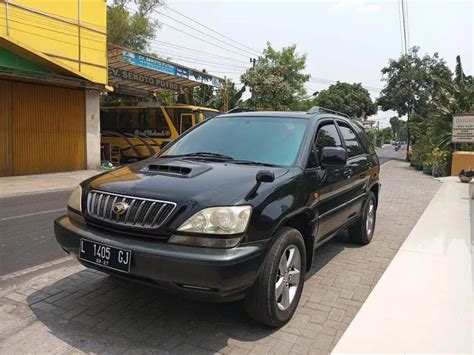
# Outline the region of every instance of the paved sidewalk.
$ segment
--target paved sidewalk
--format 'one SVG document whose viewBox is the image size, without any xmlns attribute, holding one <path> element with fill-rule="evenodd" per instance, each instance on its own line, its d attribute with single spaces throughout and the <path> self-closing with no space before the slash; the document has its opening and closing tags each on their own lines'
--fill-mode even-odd
<svg viewBox="0 0 474 355">
<path fill-rule="evenodd" d="M 45 174 L 18 176 L 4 177 L 0 177 L 0 198 L 3 197 L 41 192 L 41 193 L 50 191 L 66 189 L 72 189 L 84 180 L 102 172 L 98 170 L 80 170 L 71 172 Z"/>
<path fill-rule="evenodd" d="M 306 353 L 327 353 L 332 349 L 362 305 L 439 187 L 439 182 L 409 168 L 405 162 L 391 161 L 382 166 L 381 178 L 382 186 L 376 233 L 370 245 L 362 247 L 348 243 L 347 236 L 342 235 L 315 252 L 315 264 L 308 276 L 298 310 L 292 320 L 278 331 L 264 328 L 250 320 L 245 314 L 240 303 L 224 304 L 208 304 L 184 300 L 149 287 L 129 283 L 86 269 L 79 265 L 59 267 L 25 281 L 25 276 L 14 285 L 0 291 L 0 353 L 86 352 L 135 353 L 153 352 L 192 353 Z"/>
</svg>

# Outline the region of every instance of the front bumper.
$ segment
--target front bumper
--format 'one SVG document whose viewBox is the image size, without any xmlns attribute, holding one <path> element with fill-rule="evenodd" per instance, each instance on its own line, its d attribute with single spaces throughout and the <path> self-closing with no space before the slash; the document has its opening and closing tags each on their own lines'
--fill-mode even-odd
<svg viewBox="0 0 474 355">
<path fill-rule="evenodd" d="M 85 261 L 79 260 L 84 265 L 101 271 L 119 276 L 153 284 L 157 286 L 189 295 L 201 299 L 212 301 L 228 301 L 237 299 L 242 297 L 246 289 L 252 285 L 257 277 L 265 255 L 266 242 L 227 249 L 213 249 L 169 244 L 159 241 L 138 239 L 131 236 L 125 236 L 97 230 L 71 222 L 66 215 L 55 220 L 54 226 L 56 239 L 65 251 L 78 257 L 81 238 L 111 246 L 131 250 L 132 254 L 130 273 L 116 272 Z"/>
</svg>

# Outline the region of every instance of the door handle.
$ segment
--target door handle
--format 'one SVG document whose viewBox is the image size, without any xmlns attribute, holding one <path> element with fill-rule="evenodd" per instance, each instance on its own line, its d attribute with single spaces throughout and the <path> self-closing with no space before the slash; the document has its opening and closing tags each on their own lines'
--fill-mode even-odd
<svg viewBox="0 0 474 355">
<path fill-rule="evenodd" d="M 359 178 L 364 178 L 368 175 L 365 173 L 363 173 L 359 175 Z"/>
</svg>

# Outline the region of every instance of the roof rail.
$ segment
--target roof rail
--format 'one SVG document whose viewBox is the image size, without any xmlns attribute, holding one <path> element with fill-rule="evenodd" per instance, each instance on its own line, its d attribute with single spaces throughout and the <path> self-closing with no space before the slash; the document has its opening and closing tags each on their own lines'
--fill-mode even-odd
<svg viewBox="0 0 474 355">
<path fill-rule="evenodd" d="M 349 115 L 348 115 L 344 113 L 326 108 L 318 106 L 314 106 L 307 111 L 307 114 L 315 114 L 321 112 L 332 113 L 334 114 L 343 116 L 349 119 L 350 119 Z"/>
<path fill-rule="evenodd" d="M 235 108 L 229 110 L 225 112 L 226 114 L 231 113 L 247 112 L 251 112 L 251 110 L 239 107 L 235 107 Z"/>
</svg>

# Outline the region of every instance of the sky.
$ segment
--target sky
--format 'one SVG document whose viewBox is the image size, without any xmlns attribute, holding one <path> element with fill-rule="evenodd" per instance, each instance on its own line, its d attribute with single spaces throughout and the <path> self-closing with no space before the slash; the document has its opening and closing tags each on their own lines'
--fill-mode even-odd
<svg viewBox="0 0 474 355">
<path fill-rule="evenodd" d="M 335 0 L 331 1 L 272 1 L 268 0 L 238 1 L 225 0 L 215 1 L 200 1 L 166 0 L 167 7 L 161 7 L 155 17 L 162 22 L 151 48 L 157 53 L 169 57 L 174 61 L 198 69 L 206 68 L 208 72 L 221 77 L 226 76 L 239 83 L 240 74 L 251 65 L 249 59 L 256 52 L 261 52 L 268 41 L 277 49 L 295 44 L 298 52 L 307 56 L 306 72 L 313 77 L 306 86 L 309 93 L 326 89 L 332 81 L 360 82 L 370 90 L 371 95 L 375 100 L 384 84 L 381 80 L 381 69 L 388 64 L 389 59 L 399 57 L 401 50 L 401 42 L 398 1 Z M 465 73 L 472 74 L 474 66 L 473 52 L 474 14 L 474 1 L 465 0 L 451 1 L 408 0 L 409 46 L 420 46 L 421 54 L 438 52 L 447 62 L 450 68 L 454 70 L 456 54 L 461 56 Z M 380 127 L 389 126 L 388 119 L 395 113 L 379 111 L 375 118 L 381 120 Z M 166 42 L 199 50 L 207 54 L 192 52 L 183 48 L 177 49 L 161 42 Z M 175 10 L 212 29 L 220 34 L 211 31 L 171 10 Z M 204 39 L 227 49 L 219 48 L 198 39 Z M 203 31 L 216 38 L 209 37 L 195 30 Z M 193 28 L 186 27 L 174 20 L 179 20 Z M 323 85 L 319 79 L 324 79 Z"/>
</svg>

